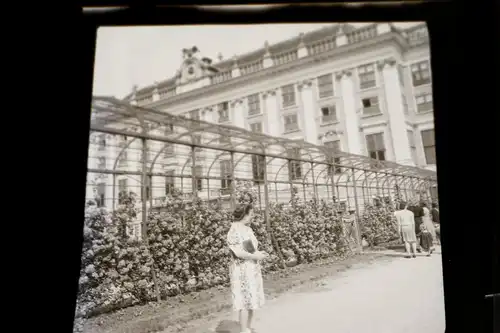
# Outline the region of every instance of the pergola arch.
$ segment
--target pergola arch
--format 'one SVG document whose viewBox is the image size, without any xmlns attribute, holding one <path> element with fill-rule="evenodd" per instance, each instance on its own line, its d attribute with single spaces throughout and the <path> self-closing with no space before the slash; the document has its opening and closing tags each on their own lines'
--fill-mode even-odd
<svg viewBox="0 0 500 333">
<path fill-rule="evenodd" d="M 203 198 L 210 198 L 210 180 L 221 179 L 220 175 L 213 175 L 214 165 L 226 155 L 231 156 L 231 180 L 257 181 L 249 168 L 240 166 L 249 157 L 257 155 L 262 156 L 265 163 L 263 185 L 266 202 L 264 206 L 267 212 L 270 190 L 269 185 L 275 184 L 275 200 L 279 201 L 278 184 L 287 184 L 293 187 L 302 185 L 304 197 L 306 197 L 306 187 L 312 187 L 315 198 L 346 200 L 348 205 L 355 204 L 358 215 L 361 206 L 375 193 L 385 195 L 392 192 L 395 183 L 407 199 L 416 192 L 427 191 L 437 183 L 436 172 L 388 161 L 380 161 L 364 156 L 338 151 L 323 145 L 318 145 L 301 140 L 291 140 L 260 133 L 254 133 L 235 126 L 220 124 L 178 116 L 161 111 L 129 104 L 111 97 L 94 97 L 92 103 L 91 132 L 113 135 L 124 135 L 129 138 L 124 145 L 118 148 L 111 169 L 89 168 L 92 173 L 113 175 L 113 191 L 116 187 L 115 176 L 121 174 L 142 176 L 143 181 L 148 176 L 166 176 L 163 167 L 168 164 L 161 158 L 169 145 L 187 147 L 185 154 L 183 149 L 175 158 L 176 177 L 181 179 L 181 188 L 184 188 L 183 178 L 196 179 L 195 171 L 186 172 L 186 168 L 190 163 L 203 166 L 203 179 L 207 179 L 207 193 L 205 194 L 193 188 L 193 195 Z M 124 153 L 139 139 L 143 144 L 142 149 L 153 156 L 149 165 L 146 154 L 142 154 L 142 159 L 138 160 L 138 166 L 142 166 L 140 172 L 136 169 L 119 170 L 119 160 L 124 157 Z M 283 173 L 291 160 L 309 166 L 295 179 Z M 143 199 L 142 218 L 146 221 L 148 208 Z M 205 159 L 199 162 L 196 157 L 199 153 L 196 148 L 203 149 Z M 290 149 L 298 149 L 299 155 L 289 156 Z M 191 139 L 195 135 L 202 135 L 202 141 L 198 142 Z M 149 141 L 159 143 L 151 146 L 147 145 Z M 140 185 L 143 191 L 146 182 L 142 181 Z M 230 196 L 234 199 L 233 188 Z M 226 136 L 230 140 L 220 140 Z M 150 207 L 154 206 L 150 199 Z M 235 171 L 239 172 L 235 178 Z"/>
</svg>

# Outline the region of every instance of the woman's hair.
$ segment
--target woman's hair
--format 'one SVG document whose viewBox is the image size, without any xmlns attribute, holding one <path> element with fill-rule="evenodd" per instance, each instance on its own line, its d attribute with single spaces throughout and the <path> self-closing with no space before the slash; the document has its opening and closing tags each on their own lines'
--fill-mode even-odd
<svg viewBox="0 0 500 333">
<path fill-rule="evenodd" d="M 421 203 L 420 201 L 420 206 L 423 207 L 427 207 L 427 203 L 423 201 Z"/>
<path fill-rule="evenodd" d="M 233 212 L 233 216 L 236 221 L 240 221 L 245 217 L 251 212 L 253 208 L 251 204 L 246 204 L 242 205 L 239 205 Z"/>
<path fill-rule="evenodd" d="M 433 202 L 435 203 L 432 203 L 432 208 L 437 208 L 438 204 L 437 206 L 437 203 Z"/>
<path fill-rule="evenodd" d="M 399 203 L 399 209 L 402 210 L 406 208 L 407 204 L 406 202 L 402 201 Z"/>
</svg>

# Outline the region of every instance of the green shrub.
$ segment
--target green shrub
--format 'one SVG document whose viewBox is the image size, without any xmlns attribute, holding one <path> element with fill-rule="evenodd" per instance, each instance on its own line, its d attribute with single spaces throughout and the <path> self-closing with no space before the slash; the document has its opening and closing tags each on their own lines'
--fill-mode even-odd
<svg viewBox="0 0 500 333">
<path fill-rule="evenodd" d="M 163 298 L 228 283 L 228 267 L 230 256 L 225 240 L 232 221 L 232 211 L 222 208 L 220 203 L 209 203 L 199 200 L 184 202 L 179 194 L 166 199 L 162 212 L 149 212 L 147 242 L 143 243 L 128 239 L 126 227 L 137 218 L 135 194 L 121 194 L 119 208 L 111 215 L 101 209 L 89 208 L 86 213 L 82 257 L 82 266 L 78 299 L 77 317 L 86 317 L 127 306 L 154 300 L 156 287 Z M 272 204 L 269 208 L 269 222 L 265 218 L 265 213 L 256 207 L 258 193 L 251 182 L 236 183 L 236 203 L 254 203 L 256 215 L 250 226 L 259 241 L 259 248 L 269 253 L 270 257 L 263 262 L 264 272 L 281 269 L 280 251 L 286 261 L 301 263 L 347 253 L 347 245 L 342 236 L 343 229 L 340 217 L 335 213 L 333 204 L 313 201 L 305 202 L 294 195 L 290 205 Z M 276 240 L 278 248 L 273 245 L 272 234 Z M 153 271 L 156 276 L 157 286 L 153 282 Z"/>
</svg>

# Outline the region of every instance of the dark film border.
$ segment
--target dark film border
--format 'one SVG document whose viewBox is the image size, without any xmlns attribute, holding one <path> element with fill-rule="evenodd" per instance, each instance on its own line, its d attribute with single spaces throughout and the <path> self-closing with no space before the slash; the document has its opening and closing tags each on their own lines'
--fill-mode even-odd
<svg viewBox="0 0 500 333">
<path fill-rule="evenodd" d="M 51 112 L 53 119 L 46 117 L 43 132 L 53 131 L 73 145 L 63 153 L 66 167 L 59 171 L 59 178 L 71 180 L 62 184 L 65 194 L 61 195 L 60 189 L 50 188 L 50 197 L 57 197 L 58 213 L 51 217 L 57 233 L 57 252 L 46 257 L 53 265 L 49 280 L 57 285 L 57 289 L 48 290 L 52 303 L 43 316 L 51 320 L 51 330 L 58 326 L 65 331 L 72 329 L 75 302 L 79 273 L 86 172 L 86 166 L 96 27 L 104 25 L 198 24 L 239 24 L 297 22 L 427 21 L 431 40 L 431 63 L 433 70 L 433 84 L 436 108 L 435 117 L 440 205 L 442 216 L 446 222 L 442 225 L 443 263 L 447 332 L 493 332 L 493 300 L 484 298 L 486 294 L 498 293 L 498 284 L 494 290 L 493 282 L 500 280 L 498 274 L 494 277 L 491 263 L 498 263 L 498 256 L 494 256 L 494 237 L 498 230 L 496 207 L 493 201 L 496 194 L 495 181 L 494 131 L 486 128 L 496 122 L 491 117 L 498 108 L 493 102 L 498 82 L 492 77 L 499 58 L 493 47 L 499 39 L 497 21 L 487 18 L 494 8 L 478 4 L 465 7 L 457 3 L 428 3 L 378 6 L 366 4 L 360 7 L 320 6 L 292 6 L 261 11 L 246 12 L 237 10 L 209 11 L 187 7 L 141 8 L 95 14 L 84 14 L 75 10 L 64 18 L 77 33 L 68 41 L 69 29 L 61 27 L 57 34 L 58 41 L 51 46 L 60 54 L 67 55 L 67 63 L 59 68 L 63 77 L 54 81 L 60 91 Z M 69 128 L 63 133 L 57 119 Z M 61 151 L 54 151 L 55 156 L 61 156 Z M 50 152 L 44 151 L 45 160 Z"/>
</svg>

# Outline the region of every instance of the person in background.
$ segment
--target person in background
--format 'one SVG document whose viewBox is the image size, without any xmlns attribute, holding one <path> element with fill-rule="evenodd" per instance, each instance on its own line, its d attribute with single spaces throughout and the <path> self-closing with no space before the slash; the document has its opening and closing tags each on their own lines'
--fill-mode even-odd
<svg viewBox="0 0 500 333">
<path fill-rule="evenodd" d="M 230 278 L 230 284 L 232 295 L 233 309 L 239 312 L 240 333 L 251 333 L 251 323 L 253 318 L 254 310 L 261 308 L 265 302 L 262 273 L 260 261 L 268 257 L 268 254 L 262 251 L 258 251 L 258 242 L 252 230 L 249 225 L 253 217 L 253 209 L 251 205 L 242 205 L 237 208 L 233 214 L 235 222 L 233 222 L 227 236 L 227 241 L 232 257 L 229 268 Z"/>
<path fill-rule="evenodd" d="M 423 202 L 421 202 L 420 206 L 422 207 L 424 214 L 422 218 L 422 224 L 425 225 L 425 229 L 431 234 L 432 238 L 432 241 L 431 246 L 433 251 L 434 249 L 434 243 L 436 239 L 436 233 L 432 218 L 430 211 L 427 206 L 427 203 Z"/>
<path fill-rule="evenodd" d="M 416 258 L 417 246 L 417 239 L 415 231 L 415 221 L 413 212 L 408 209 L 408 205 L 404 202 L 399 203 L 399 209 L 393 214 L 396 218 L 398 229 L 400 235 L 403 239 L 405 247 L 407 254 L 404 258 Z"/>
<path fill-rule="evenodd" d="M 413 199 L 410 203 L 407 209 L 414 213 L 415 227 L 415 234 L 419 234 L 420 232 L 420 224 L 422 224 L 422 218 L 424 214 L 423 208 L 419 205 L 417 200 Z M 420 242 L 417 237 L 417 251 L 421 253 Z"/>
<path fill-rule="evenodd" d="M 433 251 L 433 241 L 432 236 L 428 229 L 427 228 L 425 223 L 420 224 L 420 234 L 419 232 L 420 243 L 421 249 L 427 253 L 427 256 L 431 256 L 431 255 Z"/>
<path fill-rule="evenodd" d="M 431 214 L 433 223 L 434 223 L 436 234 L 436 241 L 439 245 L 440 243 L 440 216 L 438 206 L 436 202 L 433 202 L 432 205 Z"/>
</svg>

